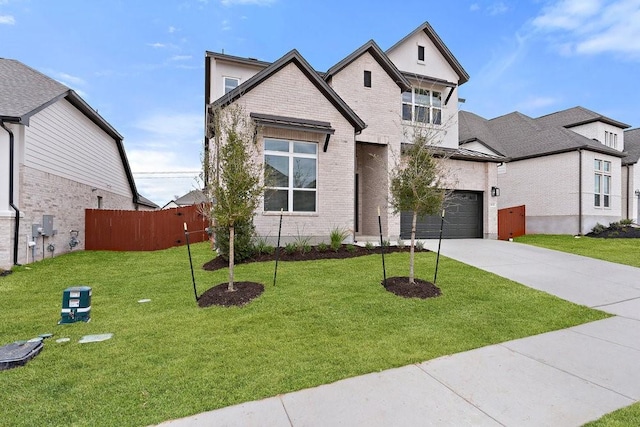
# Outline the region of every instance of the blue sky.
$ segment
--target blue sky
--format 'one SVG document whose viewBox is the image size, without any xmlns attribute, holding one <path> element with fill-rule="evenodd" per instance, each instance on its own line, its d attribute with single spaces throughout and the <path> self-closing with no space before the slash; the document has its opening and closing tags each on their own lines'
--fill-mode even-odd
<svg viewBox="0 0 640 427">
<path fill-rule="evenodd" d="M 534 117 L 580 105 L 635 127 L 640 126 L 640 0 L 559 0 L 447 1 L 415 0 L 392 1 L 220 0 L 108 0 L 0 0 L 0 57 L 16 59 L 73 88 L 124 136 L 126 150 L 139 192 L 160 205 L 199 186 L 195 177 L 200 167 L 204 123 L 204 58 L 206 50 L 274 61 L 294 47 L 319 71 L 325 71 L 371 38 L 385 50 L 427 20 L 472 77 L 461 89 L 459 95 L 467 100 L 461 107 L 489 119 L 515 110 Z"/>
</svg>

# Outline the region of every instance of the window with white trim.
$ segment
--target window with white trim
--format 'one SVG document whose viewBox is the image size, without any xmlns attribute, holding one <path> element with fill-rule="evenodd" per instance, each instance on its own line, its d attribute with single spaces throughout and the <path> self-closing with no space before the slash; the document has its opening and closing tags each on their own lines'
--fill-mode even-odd
<svg viewBox="0 0 640 427">
<path fill-rule="evenodd" d="M 239 78 L 231 77 L 225 77 L 223 78 L 224 82 L 224 93 L 226 94 L 236 88 L 239 84 L 240 80 Z"/>
<path fill-rule="evenodd" d="M 317 198 L 317 143 L 277 139 L 265 138 L 264 143 L 265 180 L 266 188 L 264 198 L 264 212 L 279 212 L 281 209 L 286 212 L 316 212 Z"/>
<path fill-rule="evenodd" d="M 595 172 L 594 177 L 594 207 L 600 207 L 609 208 L 611 196 L 610 194 L 611 188 L 611 162 L 597 159 L 594 162 L 594 168 Z"/>
<path fill-rule="evenodd" d="M 402 119 L 408 121 L 424 123 L 429 123 L 438 125 L 442 124 L 442 106 L 441 93 L 436 91 L 432 91 L 414 87 L 412 91 L 403 92 L 402 97 Z"/>
</svg>

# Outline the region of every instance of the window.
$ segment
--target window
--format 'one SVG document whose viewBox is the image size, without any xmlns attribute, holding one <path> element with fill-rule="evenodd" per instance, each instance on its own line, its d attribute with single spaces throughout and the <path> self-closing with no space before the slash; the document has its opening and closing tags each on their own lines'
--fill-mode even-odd
<svg viewBox="0 0 640 427">
<path fill-rule="evenodd" d="M 424 46 L 422 46 L 418 45 L 418 61 L 422 61 L 422 63 L 425 59 L 425 50 Z"/>
<path fill-rule="evenodd" d="M 102 196 L 97 196 L 97 209 L 101 209 L 102 207 L 102 198 L 103 200 Z"/>
<path fill-rule="evenodd" d="M 617 134 L 616 134 L 612 132 L 605 131 L 605 135 L 604 144 L 605 145 L 612 148 L 617 149 Z"/>
<path fill-rule="evenodd" d="M 594 179 L 594 206 L 599 207 L 610 208 L 611 176 L 611 162 L 596 159 L 594 162 L 594 168 L 595 172 Z"/>
<path fill-rule="evenodd" d="M 239 80 L 238 78 L 228 77 L 224 77 L 224 93 L 226 94 L 236 88 L 239 84 Z"/>
<path fill-rule="evenodd" d="M 364 87 L 366 87 L 370 88 L 371 86 L 371 71 L 364 71 Z"/>
<path fill-rule="evenodd" d="M 403 92 L 402 97 L 402 116 L 403 120 L 440 125 L 442 122 L 442 108 L 441 93 L 439 92 L 426 90 L 414 87 L 413 91 Z"/>
<path fill-rule="evenodd" d="M 317 152 L 317 144 L 315 143 L 264 138 L 265 148 L 264 154 L 265 162 L 265 181 L 267 187 L 264 198 L 264 211 L 270 211 L 303 212 L 316 212 Z"/>
</svg>

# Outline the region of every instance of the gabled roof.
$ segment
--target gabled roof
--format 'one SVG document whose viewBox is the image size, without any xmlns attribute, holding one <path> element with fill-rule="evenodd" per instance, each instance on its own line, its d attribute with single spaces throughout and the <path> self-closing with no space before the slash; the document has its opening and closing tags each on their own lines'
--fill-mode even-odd
<svg viewBox="0 0 640 427">
<path fill-rule="evenodd" d="M 411 84 L 390 60 L 380 47 L 376 44 L 374 40 L 370 40 L 332 67 L 325 73 L 323 77 L 325 81 L 327 81 L 365 53 L 369 53 L 378 63 L 395 83 L 399 86 L 402 91 L 406 91 L 411 89 Z"/>
<path fill-rule="evenodd" d="M 145 197 L 139 194 L 138 195 L 138 204 L 141 205 L 156 209 L 160 208 L 158 207 L 160 206 Z"/>
<path fill-rule="evenodd" d="M 297 50 L 293 49 L 282 57 L 259 72 L 247 80 L 231 91 L 219 98 L 210 105 L 213 107 L 223 107 L 228 105 L 252 90 L 286 66 L 292 63 L 298 67 L 307 78 L 332 104 L 358 132 L 362 131 L 366 126 L 364 122 L 313 69 Z"/>
<path fill-rule="evenodd" d="M 623 160 L 623 165 L 629 165 L 638 163 L 640 160 L 640 127 L 635 129 L 631 129 L 624 132 L 624 142 L 625 152 L 627 155 Z"/>
<path fill-rule="evenodd" d="M 537 120 L 547 125 L 554 126 L 560 126 L 568 128 L 599 121 L 604 123 L 624 129 L 628 128 L 631 126 L 626 124 L 612 119 L 592 111 L 580 106 L 571 108 L 539 117 Z"/>
<path fill-rule="evenodd" d="M 513 160 L 521 160 L 529 158 L 539 157 L 582 149 L 624 158 L 626 154 L 605 146 L 599 142 L 585 137 L 564 127 L 556 125 L 551 125 L 546 122 L 531 118 L 519 112 L 515 112 L 489 120 L 484 119 L 474 114 L 462 111 L 459 115 L 460 124 L 459 139 L 462 144 L 477 140 L 494 150 Z"/>
<path fill-rule="evenodd" d="M 456 73 L 459 77 L 459 85 L 466 83 L 469 79 L 469 75 L 452 53 L 436 33 L 435 31 L 428 22 L 424 22 L 424 23 L 391 47 L 385 52 L 388 54 L 407 40 L 420 32 L 424 32 Z"/>
<path fill-rule="evenodd" d="M 186 206 L 195 204 L 204 203 L 207 201 L 206 197 L 204 194 L 203 190 L 195 189 L 190 191 L 184 195 L 172 201 L 176 204 L 180 206 Z"/>
<path fill-rule="evenodd" d="M 59 100 L 64 98 L 106 133 L 114 139 L 133 195 L 133 203 L 139 203 L 139 198 L 133 177 L 123 145 L 123 137 L 103 118 L 73 90 L 49 77 L 16 60 L 0 58 L 0 120 L 10 123 L 14 123 L 28 126 L 31 117 Z"/>
</svg>

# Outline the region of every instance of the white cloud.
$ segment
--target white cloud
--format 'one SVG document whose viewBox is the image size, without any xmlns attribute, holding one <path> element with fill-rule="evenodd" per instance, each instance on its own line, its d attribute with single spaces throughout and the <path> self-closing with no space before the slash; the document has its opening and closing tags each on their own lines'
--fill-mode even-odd
<svg viewBox="0 0 640 427">
<path fill-rule="evenodd" d="M 169 33 L 173 33 L 177 31 L 177 30 L 174 26 L 170 26 L 168 30 Z"/>
<path fill-rule="evenodd" d="M 164 48 L 168 46 L 162 43 L 157 42 L 155 43 L 148 43 L 147 45 L 154 48 Z"/>
<path fill-rule="evenodd" d="M 9 25 L 14 25 L 15 23 L 15 18 L 11 15 L 0 15 L 0 25 L 4 24 Z"/>
<path fill-rule="evenodd" d="M 517 109 L 525 112 L 534 111 L 547 108 L 558 103 L 558 99 L 551 97 L 538 96 L 540 97 L 532 97 L 520 103 L 516 107 Z"/>
<path fill-rule="evenodd" d="M 67 74 L 68 73 L 59 72 L 61 73 L 56 73 L 55 76 L 58 80 L 62 82 L 68 86 L 85 86 L 87 82 L 83 79 L 79 77 Z"/>
<path fill-rule="evenodd" d="M 161 113 L 146 117 L 138 121 L 135 125 L 136 128 L 149 134 L 157 141 L 163 141 L 172 142 L 176 144 L 181 144 L 186 140 L 190 141 L 194 139 L 199 140 L 203 138 L 204 121 L 203 114 L 191 114 L 185 113 L 167 114 Z"/>
<path fill-rule="evenodd" d="M 508 7 L 502 2 L 498 2 L 491 4 L 487 9 L 488 13 L 491 15 L 497 15 L 502 14 L 508 11 Z"/>
<path fill-rule="evenodd" d="M 244 5 L 270 6 L 276 2 L 276 0 L 220 0 L 220 2 L 223 6 Z"/>
<path fill-rule="evenodd" d="M 192 56 L 190 55 L 175 55 L 170 58 L 171 61 L 184 61 L 192 59 Z"/>
<path fill-rule="evenodd" d="M 480 8 L 479 4 L 475 3 L 474 3 L 470 6 L 469 10 L 473 12 L 480 10 Z"/>
<path fill-rule="evenodd" d="M 540 15 L 535 18 L 532 23 L 535 29 L 549 35 L 554 46 L 563 54 L 593 54 L 610 53 L 623 54 L 626 58 L 640 59 L 640 0 L 617 0 L 613 1 L 593 0 L 562 0 L 545 7 Z"/>
</svg>

